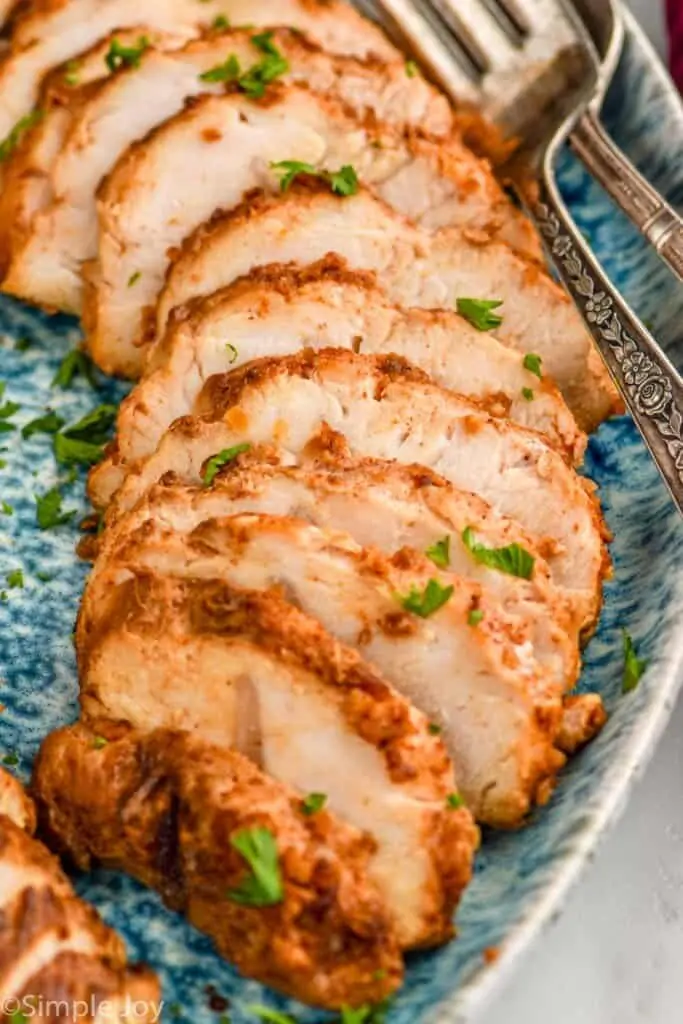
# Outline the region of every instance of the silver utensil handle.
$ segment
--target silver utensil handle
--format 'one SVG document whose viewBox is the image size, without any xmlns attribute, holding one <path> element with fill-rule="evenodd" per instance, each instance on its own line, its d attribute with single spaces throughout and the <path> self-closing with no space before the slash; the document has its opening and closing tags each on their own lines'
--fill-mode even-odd
<svg viewBox="0 0 683 1024">
<path fill-rule="evenodd" d="M 570 144 L 590 172 L 638 228 L 678 278 L 683 281 L 683 220 L 655 189 L 652 185 L 647 182 L 607 133 L 596 114 L 589 110 L 580 118 L 570 136 Z"/>
<path fill-rule="evenodd" d="M 656 463 L 679 509 L 683 514 L 683 380 L 653 338 L 628 307 L 611 283 L 586 244 L 564 203 L 546 165 L 544 177 L 535 184 L 534 194 L 525 196 L 528 210 L 540 231 L 557 272 L 582 315 L 600 353 Z"/>
</svg>

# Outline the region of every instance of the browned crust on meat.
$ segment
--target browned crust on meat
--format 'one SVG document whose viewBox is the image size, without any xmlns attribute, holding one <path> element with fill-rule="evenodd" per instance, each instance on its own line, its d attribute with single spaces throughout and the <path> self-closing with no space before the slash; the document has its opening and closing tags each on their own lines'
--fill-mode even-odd
<svg viewBox="0 0 683 1024">
<path fill-rule="evenodd" d="M 18 962 L 29 956 L 39 942 L 48 934 L 60 940 L 79 934 L 91 943 L 92 951 L 78 955 L 60 954 L 27 981 L 15 996 L 40 996 L 44 1002 L 53 993 L 63 1000 L 65 992 L 72 991 L 85 999 L 88 992 L 98 1002 L 103 998 L 123 999 L 134 992 L 147 1002 L 149 1013 L 142 1016 L 143 1021 L 151 1016 L 152 1004 L 159 1001 L 159 987 L 156 977 L 145 968 L 133 969 L 127 967 L 124 944 L 115 932 L 106 926 L 93 908 L 76 897 L 56 858 L 4 815 L 0 815 L 0 861 L 19 876 L 27 873 L 27 884 L 5 903 L 0 914 L 0 988 L 4 977 L 15 969 Z"/>
<path fill-rule="evenodd" d="M 163 577 L 143 571 L 133 571 L 128 581 L 109 587 L 92 615 L 86 594 L 77 625 L 77 644 L 83 699 L 89 696 L 88 668 L 100 647 L 124 628 L 128 636 L 136 634 L 146 642 L 176 634 L 186 643 L 221 638 L 228 642 L 252 645 L 275 657 L 281 664 L 296 666 L 335 690 L 334 697 L 351 729 L 381 750 L 390 776 L 396 783 L 429 776 L 434 784 L 447 786 L 448 755 L 439 737 L 426 737 L 427 721 L 418 730 L 410 704 L 393 691 L 375 670 L 354 651 L 332 639 L 318 622 L 298 610 L 273 591 L 261 592 L 245 590 L 214 580 L 182 580 Z"/>
<path fill-rule="evenodd" d="M 20 828 L 30 835 L 35 832 L 36 817 L 34 804 L 17 778 L 4 769 L 0 768 L 0 814 L 9 818 Z"/>
<path fill-rule="evenodd" d="M 560 749 L 569 756 L 573 755 L 580 749 L 595 738 L 607 722 L 607 713 L 600 695 L 593 693 L 568 695 L 564 700 L 564 712 L 557 742 Z"/>
<path fill-rule="evenodd" d="M 36 765 L 34 784 L 45 823 L 56 840 L 85 868 L 94 860 L 125 869 L 160 891 L 165 901 L 213 938 L 222 954 L 235 962 L 240 971 L 309 1002 L 333 1008 L 381 1000 L 395 990 L 402 980 L 402 964 L 391 924 L 378 893 L 367 877 L 367 866 L 373 850 L 372 840 L 324 811 L 306 817 L 297 794 L 267 777 L 240 755 L 205 744 L 187 734 L 161 730 L 143 735 L 119 725 L 100 720 L 90 729 L 82 724 L 53 733 L 44 743 Z M 267 827 L 276 838 L 284 887 L 283 901 L 270 907 L 246 907 L 229 899 L 227 893 L 240 885 L 245 876 L 244 860 L 229 841 L 240 829 Z M 109 741 L 98 750 L 93 746 L 96 734 Z"/>
<path fill-rule="evenodd" d="M 194 317 L 203 317 L 226 302 L 237 300 L 243 296 L 249 296 L 257 287 L 262 286 L 290 301 L 304 288 L 312 284 L 328 282 L 369 291 L 377 289 L 376 274 L 372 271 L 352 269 L 346 260 L 331 252 L 322 259 L 304 266 L 294 262 L 269 264 L 258 267 L 226 286 L 208 295 L 195 297 L 187 303 L 172 310 L 169 319 L 168 331 Z"/>
</svg>

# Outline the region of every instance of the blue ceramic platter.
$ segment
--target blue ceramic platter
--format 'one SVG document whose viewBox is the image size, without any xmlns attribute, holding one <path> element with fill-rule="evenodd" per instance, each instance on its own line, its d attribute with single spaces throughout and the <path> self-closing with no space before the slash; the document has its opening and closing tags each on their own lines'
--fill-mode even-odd
<svg viewBox="0 0 683 1024">
<path fill-rule="evenodd" d="M 388 1013 L 387 1024 L 448 1024 L 471 1020 L 526 947 L 561 908 L 569 887 L 624 803 L 633 781 L 647 760 L 672 707 L 683 670 L 683 528 L 631 422 L 624 417 L 604 425 L 590 443 L 586 471 L 599 485 L 607 520 L 614 533 L 615 578 L 607 586 L 602 624 L 586 655 L 582 686 L 602 693 L 611 718 L 600 738 L 570 764 L 549 807 L 519 834 L 488 836 L 458 917 L 459 940 L 444 950 L 410 960 L 405 987 Z M 18 755 L 17 774 L 25 781 L 42 736 L 77 716 L 77 683 L 71 633 L 86 570 L 74 557 L 77 522 L 86 511 L 83 477 L 71 482 L 57 475 L 49 438 L 41 434 L 23 441 L 18 430 L 0 436 L 0 570 L 0 747 L 0 755 Z M 208 1006 L 207 985 L 228 999 L 231 1024 L 257 1021 L 250 1004 L 261 1004 L 290 1013 L 300 1024 L 320 1024 L 327 1015 L 284 1001 L 255 983 L 244 981 L 212 952 L 211 943 L 165 909 L 156 895 L 123 876 L 103 872 L 76 878 L 77 888 L 126 939 L 131 957 L 149 962 L 161 975 L 165 1003 L 162 1020 L 219 1024 L 219 1013 Z M 683 363 L 683 294 L 655 257 L 648 253 L 632 228 L 567 153 L 561 165 L 561 184 L 571 209 L 609 273 L 679 366 Z M 683 205 L 683 115 L 676 95 L 644 39 L 629 19 L 625 53 L 607 105 L 607 125 L 648 177 L 673 201 Z M 22 404 L 13 420 L 20 426 L 52 407 L 70 423 L 101 402 L 121 399 L 123 388 L 101 378 L 96 389 L 80 378 L 66 391 L 50 385 L 61 359 L 79 337 L 77 324 L 65 318 L 50 318 L 4 298 L 0 302 L 0 377 L 7 385 L 4 399 Z M 37 528 L 35 497 L 61 481 L 65 508 L 79 513 L 70 524 L 45 532 Z M 622 696 L 621 627 L 627 627 L 650 666 L 636 693 Z M 500 950 L 496 962 L 487 965 L 483 952 L 493 946 Z M 23 588 L 7 583 L 16 569 L 23 571 Z"/>
</svg>

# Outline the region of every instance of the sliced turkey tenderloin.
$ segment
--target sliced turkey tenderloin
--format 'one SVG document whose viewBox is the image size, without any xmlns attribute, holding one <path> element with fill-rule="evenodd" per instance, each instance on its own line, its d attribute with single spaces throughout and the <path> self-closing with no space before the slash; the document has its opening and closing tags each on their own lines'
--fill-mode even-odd
<svg viewBox="0 0 683 1024">
<path fill-rule="evenodd" d="M 428 377 L 398 357 L 359 356 L 345 350 L 331 349 L 297 356 L 260 360 L 228 375 L 211 378 L 195 403 L 196 418 L 177 420 L 162 440 L 156 452 L 136 472 L 130 473 L 109 509 L 108 521 L 115 521 L 169 470 L 190 481 L 201 479 L 202 463 L 220 451 L 242 443 L 276 443 L 286 450 L 294 461 L 325 427 L 341 432 L 355 453 L 426 465 L 460 487 L 478 494 L 498 511 L 518 521 L 536 540 L 549 563 L 555 582 L 568 592 L 583 623 L 592 624 L 600 606 L 601 584 L 606 564 L 599 509 L 587 486 L 536 433 L 490 416 L 482 405 L 434 385 Z"/>
<path fill-rule="evenodd" d="M 0 61 L 0 139 L 4 139 L 20 119 L 28 114 L 38 98 L 40 81 L 48 71 L 91 47 L 99 39 L 115 30 L 138 24 L 141 18 L 150 29 L 169 30 L 190 38 L 222 15 L 232 24 L 261 26 L 286 25 L 300 29 L 330 52 L 350 54 L 363 57 L 374 54 L 382 58 L 395 58 L 398 54 L 379 28 L 361 15 L 352 5 L 336 0 L 213 0 L 208 6 L 194 0 L 150 0 L 142 7 L 137 0 L 52 0 L 48 5 L 34 5 L 16 19 L 11 36 L 11 48 Z"/>
<path fill-rule="evenodd" d="M 265 263 L 294 261 L 305 266 L 333 252 L 346 259 L 354 269 L 374 270 L 390 301 L 408 306 L 453 308 L 458 298 L 498 300 L 504 304 L 496 311 L 503 320 L 492 332 L 498 339 L 522 352 L 541 355 L 542 369 L 558 384 L 582 429 L 590 430 L 619 407 L 615 390 L 579 315 L 564 292 L 545 273 L 484 232 L 444 230 L 430 236 L 412 226 L 365 190 L 343 200 L 324 191 L 299 190 L 282 196 L 254 196 L 232 215 L 217 217 L 188 240 L 170 268 L 157 308 L 157 335 L 162 334 L 170 309 L 200 295 L 208 295 Z"/>
<path fill-rule="evenodd" d="M 89 95 L 85 103 L 74 97 L 70 131 L 49 172 L 52 195 L 33 219 L 21 241 L 16 231 L 12 262 L 3 285 L 4 290 L 40 305 L 78 313 L 82 305 L 81 264 L 97 254 L 96 190 L 129 145 L 178 112 L 192 95 L 225 91 L 225 78 L 211 79 L 230 60 L 236 60 L 242 73 L 264 61 L 264 46 L 274 47 L 288 63 L 278 79 L 302 83 L 312 90 L 336 96 L 361 114 L 368 112 L 404 127 L 446 130 L 451 121 L 449 104 L 421 76 L 407 77 L 403 60 L 385 64 L 329 55 L 291 29 L 281 29 L 265 38 L 251 30 L 244 29 L 212 34 L 173 53 L 150 49 L 140 57 L 139 66 L 125 69 Z"/>
<path fill-rule="evenodd" d="M 104 715 L 148 730 L 160 727 L 182 728 L 220 746 L 234 748 L 256 759 L 268 774 L 304 793 L 325 792 L 330 810 L 353 825 L 372 834 L 378 846 L 370 870 L 394 918 L 402 947 L 443 942 L 451 933 L 450 914 L 463 886 L 463 845 L 456 839 L 446 859 L 437 851 L 434 835 L 454 827 L 462 833 L 465 851 L 471 858 L 476 836 L 468 815 L 451 825 L 447 797 L 456 788 L 452 765 L 441 742 L 428 731 L 428 720 L 395 691 L 353 651 L 333 640 L 316 622 L 287 603 L 277 592 L 259 593 L 234 588 L 219 580 L 184 580 L 114 565 L 91 582 L 102 598 L 92 603 L 89 586 L 79 615 L 77 638 L 82 707 L 87 716 Z M 359 786 L 350 785 L 350 773 L 359 768 Z"/>
<path fill-rule="evenodd" d="M 341 346 L 366 354 L 397 353 L 426 371 L 438 383 L 486 402 L 491 412 L 540 431 L 572 460 L 580 461 L 586 441 L 560 395 L 547 377 L 540 379 L 525 367 L 519 354 L 478 331 L 454 311 L 404 310 L 388 303 L 382 292 L 374 286 L 371 275 L 348 271 L 342 261 L 330 258 L 303 270 L 276 265 L 256 271 L 249 277 L 177 312 L 159 345 L 150 351 L 146 376 L 123 402 L 118 415 L 116 448 L 89 476 L 89 490 L 94 504 L 104 508 L 120 485 L 129 467 L 153 452 L 159 440 L 173 420 L 188 413 L 207 378 L 259 357 L 293 353 L 302 348 Z"/>
<path fill-rule="evenodd" d="M 254 186 L 277 190 L 285 169 L 278 171 L 270 165 L 293 160 L 332 173 L 348 167 L 353 189 L 356 174 L 396 209 L 429 229 L 448 224 L 474 224 L 494 230 L 505 222 L 527 234 L 528 226 L 495 183 L 487 164 L 473 156 L 456 138 L 432 141 L 353 117 L 344 105 L 331 97 L 314 94 L 300 86 L 273 84 L 261 102 L 236 93 L 197 96 L 192 105 L 131 147 L 115 167 L 98 194 L 98 259 L 87 265 L 84 316 L 89 349 L 102 370 L 133 376 L 140 375 L 144 360 L 142 345 L 153 318 L 147 315 L 161 289 L 172 250 L 219 208 L 233 208 Z"/>
<path fill-rule="evenodd" d="M 490 825 L 516 826 L 522 822 L 540 793 L 545 797 L 562 762 L 554 743 L 562 722 L 562 682 L 540 667 L 532 650 L 533 622 L 510 618 L 480 584 L 438 569 L 415 549 L 405 548 L 389 561 L 374 548 L 362 548 L 343 532 L 321 529 L 294 518 L 249 514 L 178 526 L 150 520 L 126 538 L 94 572 L 82 613 L 96 622 L 100 605 L 116 571 L 148 572 L 188 579 L 215 579 L 254 590 L 278 589 L 298 608 L 317 619 L 327 631 L 362 654 L 393 685 L 440 726 L 455 767 L 458 788 L 475 817 Z M 422 602 L 433 590 L 445 604 L 425 611 Z M 411 612 L 411 594 L 422 611 Z"/>
<path fill-rule="evenodd" d="M 241 972 L 307 1001 L 333 1008 L 382 1000 L 400 984 L 403 969 L 390 916 L 367 872 L 374 848 L 371 838 L 337 819 L 325 809 L 307 817 L 302 808 L 302 795 L 271 779 L 240 754 L 208 744 L 188 733 L 162 730 L 137 732 L 124 725 L 102 720 L 58 730 L 44 741 L 34 770 L 34 785 L 44 819 L 56 841 L 86 870 L 94 861 L 129 872 L 159 891 L 170 908 L 184 912 L 192 923 L 213 938 L 221 954 L 233 961 Z M 234 896 L 253 879 L 239 845 L 248 840 L 275 854 L 268 862 L 278 883 L 268 905 L 247 905 Z M 457 840 L 454 826 L 448 838 Z"/>
<path fill-rule="evenodd" d="M 501 517 L 474 495 L 461 491 L 422 467 L 340 455 L 338 437 L 326 458 L 317 450 L 316 458 L 299 467 L 277 464 L 277 451 L 254 450 L 227 464 L 209 488 L 168 482 L 154 487 L 140 504 L 103 535 L 97 565 L 105 564 L 114 550 L 119 550 L 129 536 L 150 522 L 186 533 L 205 520 L 248 511 L 301 518 L 323 528 L 345 531 L 361 545 L 376 547 L 392 556 L 407 546 L 438 553 L 441 572 L 451 572 L 482 584 L 486 594 L 499 603 L 508 618 L 530 632 L 534 655 L 563 687 L 572 687 L 578 675 L 578 624 L 573 621 L 561 592 L 552 583 L 547 565 L 530 538 L 516 524 Z M 534 563 L 530 579 L 509 575 L 475 562 L 461 539 L 467 527 L 474 527 L 481 542 L 495 550 L 518 544 L 533 555 Z"/>
</svg>

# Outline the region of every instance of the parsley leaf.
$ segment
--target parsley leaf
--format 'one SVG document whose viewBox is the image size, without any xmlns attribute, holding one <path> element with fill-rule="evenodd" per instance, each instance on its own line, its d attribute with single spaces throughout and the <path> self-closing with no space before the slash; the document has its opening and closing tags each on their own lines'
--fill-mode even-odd
<svg viewBox="0 0 683 1024">
<path fill-rule="evenodd" d="M 209 459 L 202 478 L 204 486 L 210 486 L 221 468 L 232 461 L 238 456 L 251 448 L 250 443 L 242 443 L 227 449 L 224 449 Z"/>
<path fill-rule="evenodd" d="M 450 563 L 450 536 L 446 535 L 441 539 L 437 541 L 426 549 L 425 554 L 437 567 L 444 569 L 448 568 Z"/>
<path fill-rule="evenodd" d="M 441 726 L 437 723 L 431 722 L 428 726 L 428 730 L 429 734 L 433 735 L 437 735 L 441 734 L 442 730 Z"/>
<path fill-rule="evenodd" d="M 16 766 L 19 762 L 19 758 L 17 754 L 13 753 L 8 753 L 2 757 L 2 764 L 6 766 Z"/>
<path fill-rule="evenodd" d="M 269 1024 L 296 1024 L 295 1019 L 288 1015 L 264 1006 L 254 1004 L 246 1007 L 248 1011 Z"/>
<path fill-rule="evenodd" d="M 624 662 L 624 667 L 622 687 L 622 693 L 626 694 L 635 690 L 647 666 L 646 660 L 639 659 L 631 637 L 628 633 L 626 629 L 622 629 L 622 635 Z"/>
<path fill-rule="evenodd" d="M 263 32 L 255 34 L 251 37 L 251 43 L 266 54 L 279 57 L 280 53 L 272 41 L 274 33 L 271 29 Z"/>
<path fill-rule="evenodd" d="M 526 401 L 530 401 L 534 400 L 534 393 L 533 389 L 524 386 L 521 390 L 522 395 Z"/>
<path fill-rule="evenodd" d="M 327 795 L 323 793 L 313 792 L 302 800 L 301 805 L 302 812 L 306 815 L 310 816 L 321 810 L 325 806 L 327 799 Z"/>
<path fill-rule="evenodd" d="M 100 460 L 104 446 L 109 439 L 109 432 L 115 421 L 117 410 L 116 406 L 103 404 L 93 410 L 76 423 L 57 434 L 54 439 L 54 450 L 57 461 L 61 464 L 77 464 L 91 466 Z"/>
<path fill-rule="evenodd" d="M 109 741 L 105 737 L 100 735 L 96 735 L 93 739 L 92 744 L 92 748 L 98 750 L 103 749 L 107 745 Z"/>
<path fill-rule="evenodd" d="M 126 47 L 121 44 L 118 39 L 113 39 L 110 45 L 109 50 L 104 59 L 107 67 L 111 73 L 123 67 L 129 67 L 138 68 L 143 54 L 151 45 L 147 36 L 139 36 L 137 46 Z"/>
<path fill-rule="evenodd" d="M 199 75 L 200 80 L 209 83 L 216 83 L 237 81 L 241 73 L 240 63 L 235 54 L 229 56 L 223 64 L 216 65 Z"/>
<path fill-rule="evenodd" d="M 6 161 L 12 154 L 21 142 L 23 135 L 41 120 L 43 116 L 43 112 L 37 109 L 23 117 L 17 122 L 4 140 L 0 144 L 0 162 Z"/>
<path fill-rule="evenodd" d="M 340 1024 L 385 1024 L 386 1016 L 390 1006 L 389 1000 L 384 1000 L 383 1002 L 374 1006 L 367 1004 L 357 1008 L 342 1007 L 341 1012 Z"/>
<path fill-rule="evenodd" d="M 129 288 L 134 286 L 141 278 L 141 272 L 138 270 L 131 274 L 128 280 L 127 285 Z"/>
<path fill-rule="evenodd" d="M 2 501 L 0 505 L 1 510 L 4 515 L 11 516 L 14 514 L 14 510 L 12 506 L 6 501 Z"/>
<path fill-rule="evenodd" d="M 228 898 L 237 903 L 252 906 L 270 906 L 281 902 L 284 896 L 284 889 L 279 865 L 277 845 L 271 830 L 263 827 L 241 829 L 230 837 L 230 845 L 241 854 L 251 869 L 251 875 L 244 879 L 239 888 L 228 891 Z"/>
<path fill-rule="evenodd" d="M 503 321 L 503 317 L 491 311 L 503 305 L 502 300 L 490 300 L 467 298 L 457 298 L 456 303 L 457 312 L 466 319 L 476 328 L 481 331 L 490 331 L 500 326 Z"/>
<path fill-rule="evenodd" d="M 435 579 L 430 579 L 423 591 L 413 586 L 407 596 L 397 595 L 404 609 L 423 618 L 427 618 L 436 612 L 450 600 L 454 590 L 453 585 L 444 587 Z"/>
<path fill-rule="evenodd" d="M 216 16 L 211 24 L 211 28 L 219 31 L 228 29 L 231 26 L 227 17 L 223 15 Z"/>
<path fill-rule="evenodd" d="M 447 795 L 446 801 L 447 807 L 451 809 L 458 809 L 464 806 L 465 802 L 461 795 L 457 792 L 453 792 Z"/>
<path fill-rule="evenodd" d="M 405 63 L 405 73 L 408 78 L 412 78 L 416 77 L 419 73 L 419 69 L 417 63 L 413 60 L 407 60 Z"/>
<path fill-rule="evenodd" d="M 535 558 L 525 549 L 515 542 L 509 545 L 498 548 L 489 548 L 475 541 L 473 528 L 469 526 L 463 530 L 462 537 L 463 542 L 477 563 L 510 575 L 525 579 L 531 579 L 535 562 Z"/>
<path fill-rule="evenodd" d="M 357 193 L 359 185 L 357 176 L 353 166 L 345 165 L 337 172 L 320 171 L 311 164 L 293 160 L 285 160 L 271 163 L 271 169 L 282 173 L 280 177 L 280 190 L 285 193 L 300 174 L 308 174 L 328 183 L 332 192 L 344 196 L 349 196 Z"/>
<path fill-rule="evenodd" d="M 534 374 L 540 379 L 542 378 L 542 371 L 541 369 L 542 359 L 539 355 L 532 353 L 528 353 L 524 356 L 523 365 L 525 369 Z"/>
<path fill-rule="evenodd" d="M 75 376 L 82 375 L 91 387 L 96 388 L 93 365 L 86 353 L 79 349 L 72 349 L 63 359 L 51 383 L 51 387 L 69 388 Z"/>
<path fill-rule="evenodd" d="M 237 359 L 239 354 L 237 349 L 234 345 L 230 343 L 226 343 L 225 347 L 227 352 L 232 357 L 228 360 L 231 366 Z"/>
<path fill-rule="evenodd" d="M 72 87 L 79 85 L 79 75 L 80 65 L 77 60 L 70 60 L 65 64 L 64 83 Z"/>
<path fill-rule="evenodd" d="M 484 612 L 480 609 L 469 609 L 467 620 L 469 625 L 475 627 L 480 624 L 484 617 Z"/>
<path fill-rule="evenodd" d="M 22 589 L 24 586 L 24 579 L 23 572 L 20 568 L 9 571 L 6 575 L 7 586 L 11 589 Z"/>
<path fill-rule="evenodd" d="M 15 342 L 14 349 L 17 351 L 23 352 L 27 350 L 31 347 L 31 339 L 27 337 L 18 338 Z"/>
<path fill-rule="evenodd" d="M 37 524 L 41 530 L 51 529 L 69 522 L 76 514 L 76 510 L 62 512 L 62 496 L 55 486 L 43 495 L 35 495 L 36 507 L 36 518 Z"/>
<path fill-rule="evenodd" d="M 45 414 L 30 421 L 21 429 L 22 438 L 27 439 L 36 434 L 54 434 L 64 425 L 65 420 L 61 417 L 53 410 L 48 410 Z"/>
</svg>

